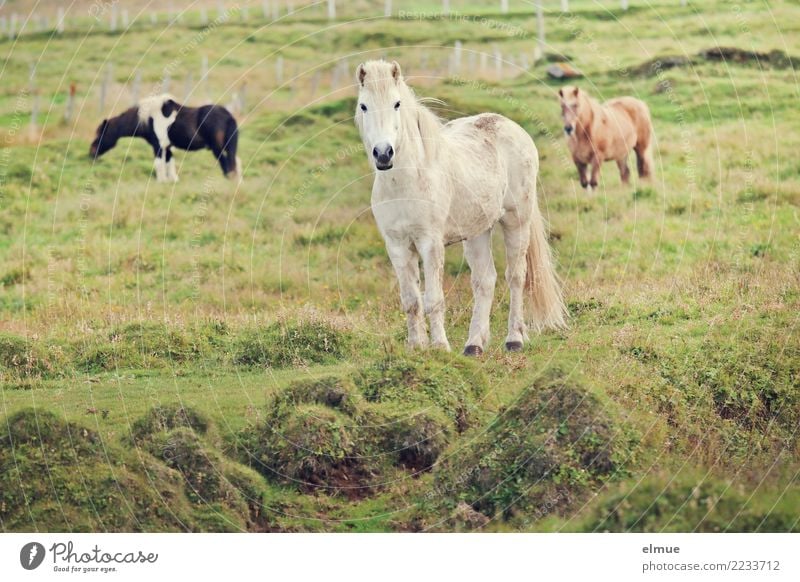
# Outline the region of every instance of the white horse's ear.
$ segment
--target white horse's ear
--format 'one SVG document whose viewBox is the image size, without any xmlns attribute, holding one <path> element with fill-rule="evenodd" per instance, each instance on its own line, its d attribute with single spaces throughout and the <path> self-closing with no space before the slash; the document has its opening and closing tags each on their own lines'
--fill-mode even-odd
<svg viewBox="0 0 800 582">
<path fill-rule="evenodd" d="M 359 84 L 363 87 L 364 85 L 364 80 L 367 74 L 364 63 L 362 63 L 358 65 L 357 70 L 357 79 Z"/>
<path fill-rule="evenodd" d="M 391 73 L 394 80 L 398 83 L 402 78 L 402 74 L 400 66 L 397 61 L 392 61 L 391 66 Z"/>
</svg>

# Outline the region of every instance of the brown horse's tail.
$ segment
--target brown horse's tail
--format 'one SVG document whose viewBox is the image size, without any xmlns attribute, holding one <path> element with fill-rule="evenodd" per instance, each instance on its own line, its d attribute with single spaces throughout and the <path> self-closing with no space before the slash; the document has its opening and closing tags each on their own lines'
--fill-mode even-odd
<svg viewBox="0 0 800 582">
<path fill-rule="evenodd" d="M 532 326 L 538 331 L 547 328 L 565 328 L 567 312 L 563 298 L 560 281 L 555 271 L 553 258 L 547 236 L 546 226 L 538 205 L 534 205 L 531 226 L 529 247 L 526 255 L 527 269 L 525 287 L 530 297 L 533 317 Z"/>
<path fill-rule="evenodd" d="M 637 142 L 635 149 L 637 160 L 637 170 L 640 178 L 648 178 L 652 175 L 653 163 L 652 153 L 653 131 L 653 127 L 650 112 L 646 104 L 641 104 L 642 110 L 641 119 L 637 120 Z"/>
</svg>

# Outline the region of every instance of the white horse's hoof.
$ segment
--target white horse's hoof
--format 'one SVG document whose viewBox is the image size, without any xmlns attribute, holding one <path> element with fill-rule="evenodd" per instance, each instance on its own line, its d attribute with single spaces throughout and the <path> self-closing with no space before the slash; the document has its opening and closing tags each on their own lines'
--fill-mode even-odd
<svg viewBox="0 0 800 582">
<path fill-rule="evenodd" d="M 523 341 L 507 341 L 505 344 L 506 350 L 510 352 L 517 352 L 522 351 L 523 347 Z"/>
</svg>

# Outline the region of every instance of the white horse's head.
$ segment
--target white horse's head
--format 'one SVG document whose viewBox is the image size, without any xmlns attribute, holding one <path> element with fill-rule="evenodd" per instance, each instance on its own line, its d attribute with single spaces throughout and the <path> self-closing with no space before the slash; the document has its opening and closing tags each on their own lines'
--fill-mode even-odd
<svg viewBox="0 0 800 582">
<path fill-rule="evenodd" d="M 356 108 L 355 120 L 368 155 L 375 165 L 376 169 L 382 171 L 391 169 L 399 146 L 402 123 L 401 110 L 404 101 L 413 98 L 403 79 L 400 67 L 397 62 L 369 61 L 359 65 L 357 69 L 357 79 L 359 86 L 359 93 Z"/>
</svg>

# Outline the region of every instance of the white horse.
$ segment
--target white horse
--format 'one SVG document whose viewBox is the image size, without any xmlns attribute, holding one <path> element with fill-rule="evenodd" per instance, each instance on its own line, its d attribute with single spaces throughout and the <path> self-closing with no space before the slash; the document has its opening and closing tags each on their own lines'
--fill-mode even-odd
<svg viewBox="0 0 800 582">
<path fill-rule="evenodd" d="M 407 316 L 409 345 L 421 348 L 429 344 L 424 313 L 430 317 L 430 342 L 436 347 L 450 349 L 444 326 L 445 303 L 442 286 L 446 245 L 464 241 L 465 256 L 471 270 L 474 305 L 465 355 L 480 355 L 489 343 L 490 315 L 496 279 L 491 247 L 491 230 L 498 222 L 503 229 L 507 259 L 506 279 L 510 289 L 510 309 L 505 347 L 510 351 L 520 350 L 528 338 L 522 300 L 526 288 L 532 301 L 532 323 L 536 329 L 565 327 L 566 311 L 547 239 L 545 224 L 537 204 L 538 152 L 530 136 L 516 123 L 498 114 L 488 113 L 442 123 L 406 85 L 397 62 L 369 61 L 356 68 L 359 91 L 355 120 L 368 156 L 376 168 L 371 205 L 399 283 L 402 305 Z M 419 257 L 423 262 L 425 285 L 424 302 L 420 290 Z"/>
</svg>

